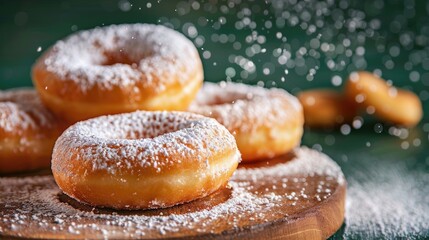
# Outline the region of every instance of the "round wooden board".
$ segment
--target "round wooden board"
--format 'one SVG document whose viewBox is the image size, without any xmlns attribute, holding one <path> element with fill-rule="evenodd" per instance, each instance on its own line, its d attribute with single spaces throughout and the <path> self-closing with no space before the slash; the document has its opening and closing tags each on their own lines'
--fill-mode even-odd
<svg viewBox="0 0 429 240">
<path fill-rule="evenodd" d="M 28 238 L 59 239 L 68 238 L 76 239 L 91 238 L 136 238 L 145 239 L 168 238 L 251 239 L 326 239 L 338 230 L 344 218 L 346 183 L 339 167 L 330 159 L 321 153 L 305 148 L 299 148 L 292 153 L 275 159 L 251 164 L 242 164 L 231 179 L 229 186 L 205 198 L 181 205 L 165 209 L 144 211 L 118 211 L 94 208 L 80 203 L 63 194 L 56 185 L 50 173 L 30 176 L 0 176 L 0 236 L 11 238 L 19 237 Z"/>
</svg>

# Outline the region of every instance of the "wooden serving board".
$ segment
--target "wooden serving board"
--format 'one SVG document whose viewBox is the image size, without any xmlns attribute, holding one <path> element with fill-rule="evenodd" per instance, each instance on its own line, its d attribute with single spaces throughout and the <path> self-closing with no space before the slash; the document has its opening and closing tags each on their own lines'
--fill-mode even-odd
<svg viewBox="0 0 429 240">
<path fill-rule="evenodd" d="M 0 236 L 11 238 L 19 237 L 28 238 L 60 239 L 65 238 L 81 239 L 86 238 L 131 238 L 152 239 L 163 238 L 254 239 L 325 239 L 335 233 L 342 223 L 344 218 L 346 183 L 340 169 L 332 160 L 316 151 L 301 147 L 290 154 L 274 159 L 251 164 L 242 164 L 231 179 L 229 186 L 205 198 L 181 205 L 165 209 L 144 211 L 119 211 L 95 208 L 80 203 L 63 194 L 56 185 L 50 173 L 30 176 L 0 176 Z"/>
</svg>

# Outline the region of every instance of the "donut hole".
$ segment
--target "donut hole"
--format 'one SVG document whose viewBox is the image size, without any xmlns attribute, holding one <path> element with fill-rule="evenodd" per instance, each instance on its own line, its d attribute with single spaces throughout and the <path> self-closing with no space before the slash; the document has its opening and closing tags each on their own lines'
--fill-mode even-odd
<svg viewBox="0 0 429 240">
<path fill-rule="evenodd" d="M 144 118 L 128 120 L 124 118 L 123 121 L 109 121 L 108 125 L 104 125 L 95 127 L 92 131 L 94 131 L 96 136 L 107 139 L 125 139 L 129 140 L 152 139 L 160 136 L 166 134 L 178 131 L 182 129 L 190 127 L 191 124 L 195 124 L 191 121 L 186 119 L 182 119 L 175 117 L 163 117 L 161 112 L 159 115 L 155 114 L 148 116 Z"/>
<path fill-rule="evenodd" d="M 34 92 L 28 88 L 22 88 L 12 91 L 4 91 L 4 92 L 0 90 L 0 102 L 4 102 L 21 103 L 33 102 L 37 101 L 38 95 L 36 92 Z"/>
<path fill-rule="evenodd" d="M 132 59 L 129 54 L 128 55 L 125 51 L 113 52 L 106 52 L 108 51 L 104 52 L 104 61 L 100 63 L 100 65 L 105 66 L 110 66 L 118 64 L 122 64 L 129 65 L 135 68 L 137 67 L 141 59 L 137 60 L 138 59 Z"/>
<path fill-rule="evenodd" d="M 130 140 L 148 139 L 152 139 L 168 133 L 174 132 L 180 130 L 179 128 L 175 128 L 174 126 L 168 126 L 164 124 L 160 123 L 154 123 L 148 126 L 147 126 L 143 129 L 142 129 L 131 131 L 125 134 L 124 138 Z"/>
<path fill-rule="evenodd" d="M 162 121 L 154 114 L 153 117 L 148 119 L 142 122 L 141 121 L 142 127 L 135 128 L 127 134 L 126 139 L 152 139 L 165 134 L 178 131 L 189 126 L 187 126 L 186 122 L 176 119 L 165 119 Z"/>
<path fill-rule="evenodd" d="M 95 40 L 92 44 L 95 50 L 99 50 L 102 55 L 102 60 L 98 64 L 102 66 L 110 66 L 118 64 L 122 64 L 129 65 L 135 68 L 138 66 L 142 59 L 146 58 L 154 53 L 144 44 L 142 44 L 143 40 L 139 37 L 123 38 L 125 37 L 114 36 L 110 41 L 114 47 L 108 46 L 99 39 Z M 130 35 L 135 37 L 136 33 L 131 32 Z"/>
<path fill-rule="evenodd" d="M 243 100 L 241 101 L 246 101 L 252 99 L 253 97 L 252 95 L 246 94 L 238 93 L 240 94 L 226 94 L 222 96 L 215 96 L 211 98 L 207 98 L 207 101 L 203 104 L 210 106 L 214 106 L 228 104 L 233 104 L 238 101 Z"/>
</svg>

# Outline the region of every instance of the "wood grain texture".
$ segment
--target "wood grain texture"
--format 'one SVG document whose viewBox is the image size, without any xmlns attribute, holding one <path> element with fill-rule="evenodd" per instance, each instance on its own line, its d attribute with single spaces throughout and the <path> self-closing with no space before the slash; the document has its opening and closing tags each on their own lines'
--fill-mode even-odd
<svg viewBox="0 0 429 240">
<path fill-rule="evenodd" d="M 343 222 L 346 188 L 346 184 L 338 167 L 333 161 L 312 150 L 302 149 L 291 154 L 267 161 L 251 164 L 241 165 L 230 182 L 229 186 L 205 198 L 171 208 L 145 211 L 116 211 L 108 209 L 97 209 L 73 200 L 60 191 L 49 173 L 26 176 L 0 176 L 0 235 L 7 238 L 14 237 L 54 239 L 71 238 L 75 239 L 92 238 L 128 238 L 155 239 L 159 238 L 188 239 L 325 239 L 334 234 Z"/>
</svg>

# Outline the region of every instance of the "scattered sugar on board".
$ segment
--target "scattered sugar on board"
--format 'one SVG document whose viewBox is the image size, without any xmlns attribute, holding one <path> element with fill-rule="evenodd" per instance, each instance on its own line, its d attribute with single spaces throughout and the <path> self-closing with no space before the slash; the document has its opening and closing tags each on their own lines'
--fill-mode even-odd
<svg viewBox="0 0 429 240">
<path fill-rule="evenodd" d="M 59 192 L 55 187 L 51 177 L 44 177 L 37 180 L 43 183 L 51 183 L 52 188 L 46 189 L 40 189 L 37 194 L 23 195 L 22 199 L 14 199 L 23 202 L 23 209 L 16 209 L 16 213 L 12 215 L 3 215 L 3 221 L 10 223 L 11 228 L 18 230 L 26 227 L 28 221 L 43 219 L 39 224 L 42 229 L 44 228 L 43 223 L 48 219 L 52 219 L 58 229 L 66 229 L 73 234 L 79 234 L 79 229 L 91 228 L 95 231 L 99 231 L 103 234 L 107 234 L 111 237 L 112 231 L 103 230 L 104 226 L 96 225 L 89 223 L 80 224 L 78 220 L 90 218 L 103 219 L 106 226 L 114 226 L 125 231 L 131 231 L 130 234 L 135 236 L 144 235 L 144 232 L 150 230 L 157 230 L 161 235 L 167 232 L 173 232 L 178 231 L 178 227 L 183 226 L 192 229 L 202 218 L 207 226 L 228 214 L 240 214 L 240 212 L 252 212 L 275 203 L 275 198 L 269 197 L 265 198 L 257 197 L 236 184 L 231 183 L 233 190 L 231 198 L 225 202 L 210 209 L 197 212 L 179 215 L 157 216 L 147 216 L 129 215 L 129 216 L 109 214 L 96 214 L 80 211 L 67 204 L 60 202 L 57 196 Z M 29 183 L 33 182 L 34 178 L 29 178 L 20 181 Z M 25 215 L 31 211 L 33 217 L 29 220 Z M 9 191 L 15 191 L 12 189 L 6 189 L 5 194 Z M 16 186 L 14 181 L 10 186 Z M 6 184 L 7 180 L 1 183 Z M 7 205 L 7 202 L 2 204 Z"/>
<path fill-rule="evenodd" d="M 264 223 L 268 214 L 281 214 L 276 217 L 282 218 L 287 217 L 276 211 L 270 213 L 270 209 L 277 209 L 286 200 L 293 206 L 301 199 L 312 197 L 305 194 L 305 178 L 288 178 L 297 173 L 310 176 L 324 173 L 326 179 L 330 179 L 338 184 L 344 184 L 344 178 L 338 166 L 327 157 L 322 154 L 306 148 L 296 149 L 296 159 L 292 161 L 256 169 L 238 169 L 230 182 L 231 194 L 228 199 L 214 206 L 197 211 L 178 214 L 165 214 L 150 215 L 116 214 L 107 214 L 80 210 L 58 199 L 60 192 L 51 176 L 43 176 L 20 178 L 0 178 L 0 204 L 4 206 L 1 211 L 11 207 L 12 213 L 2 213 L 2 231 L 18 231 L 31 225 L 41 232 L 48 232 L 57 231 L 64 232 L 71 236 L 89 231 L 105 237 L 126 236 L 134 237 L 143 236 L 149 233 L 161 236 L 167 233 L 174 234 L 183 229 L 193 230 L 195 234 L 200 232 L 207 233 L 216 232 L 217 222 L 226 222 L 233 230 L 241 221 L 248 220 L 257 225 Z M 291 186 L 304 186 L 289 194 L 283 195 L 276 194 L 266 189 L 267 193 L 261 192 L 256 193 L 252 183 L 253 179 L 262 179 L 266 180 L 275 179 L 283 179 L 282 182 Z M 331 195 L 326 187 L 324 181 L 320 181 L 318 188 L 325 190 L 319 194 L 323 200 Z M 103 222 L 103 224 L 95 224 L 94 221 Z M 275 178 L 271 176 L 284 176 L 279 178 Z M 19 207 L 15 206 L 19 203 Z"/>
<path fill-rule="evenodd" d="M 325 155 L 319 153 L 319 152 L 310 150 L 306 148 L 302 147 L 299 151 L 296 151 L 296 160 L 292 161 L 287 164 L 278 164 L 273 167 L 248 169 L 240 169 L 238 174 L 235 175 L 235 179 L 252 179 L 258 181 L 265 178 L 269 176 L 273 177 L 286 175 L 305 174 L 310 176 L 315 175 L 322 175 L 334 178 L 340 185 L 345 183 L 344 177 L 339 166 L 331 162 L 330 158 Z M 293 181 L 299 181 L 299 178 L 294 178 Z"/>
</svg>

